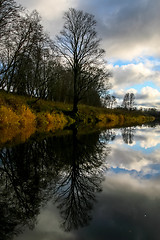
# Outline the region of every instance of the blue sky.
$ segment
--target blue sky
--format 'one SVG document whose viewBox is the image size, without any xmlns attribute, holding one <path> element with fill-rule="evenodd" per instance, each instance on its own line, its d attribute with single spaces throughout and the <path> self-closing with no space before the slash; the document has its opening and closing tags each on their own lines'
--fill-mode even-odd
<svg viewBox="0 0 160 240">
<path fill-rule="evenodd" d="M 106 51 L 106 58 L 108 63 L 107 67 L 112 71 L 112 77 L 110 80 L 112 84 L 112 93 L 120 99 L 122 99 L 124 95 L 128 90 L 134 92 L 136 96 L 136 104 L 145 107 L 155 107 L 160 108 L 160 37 L 159 29 L 160 23 L 159 13 L 160 7 L 160 0 L 103 0 L 59 0 L 17 0 L 17 2 L 21 4 L 31 11 L 35 9 L 39 12 L 42 17 L 42 22 L 46 31 L 49 32 L 53 39 L 59 33 L 63 26 L 63 14 L 71 7 L 88 12 L 94 15 L 97 22 L 97 29 L 98 35 L 102 40 L 101 44 Z"/>
</svg>

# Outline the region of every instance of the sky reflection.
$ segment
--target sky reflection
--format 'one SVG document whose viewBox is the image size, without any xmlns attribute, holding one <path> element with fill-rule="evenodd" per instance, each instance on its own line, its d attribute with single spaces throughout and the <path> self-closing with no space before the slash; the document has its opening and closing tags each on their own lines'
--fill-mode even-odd
<svg viewBox="0 0 160 240">
<path fill-rule="evenodd" d="M 103 191 L 100 193 L 96 193 L 96 203 L 93 212 L 93 217 L 90 225 L 70 232 L 66 232 L 60 227 L 61 219 L 59 211 L 51 200 L 41 211 L 41 213 L 38 217 L 38 223 L 34 231 L 26 230 L 23 235 L 23 240 L 51 240 L 55 239 L 68 240 L 109 240 L 133 240 L 158 240 L 160 232 L 159 228 L 160 216 L 160 158 L 159 160 L 160 152 L 159 146 L 160 142 L 160 127 L 158 126 L 155 128 L 145 128 L 147 127 L 126 130 L 122 129 L 114 130 L 114 138 L 110 138 L 109 142 L 111 147 L 111 152 L 106 158 L 108 169 L 105 173 L 105 179 L 103 182 L 102 187 Z M 103 143 L 105 143 L 105 133 L 103 132 L 100 138 Z M 22 235 L 17 236 L 14 240 L 22 240 Z M 108 147 L 107 143 L 104 147 L 104 151 Z"/>
<path fill-rule="evenodd" d="M 160 176 L 160 158 L 159 160 L 160 151 L 159 147 L 160 141 L 159 127 L 154 128 L 146 128 L 144 133 L 144 128 L 138 128 L 135 130 L 133 129 L 134 134 L 132 144 L 125 144 L 121 136 L 121 132 L 118 130 L 115 140 L 112 144 L 112 150 L 110 155 L 108 156 L 107 161 L 109 165 L 110 171 L 118 174 L 129 174 L 137 178 L 154 178 Z"/>
</svg>

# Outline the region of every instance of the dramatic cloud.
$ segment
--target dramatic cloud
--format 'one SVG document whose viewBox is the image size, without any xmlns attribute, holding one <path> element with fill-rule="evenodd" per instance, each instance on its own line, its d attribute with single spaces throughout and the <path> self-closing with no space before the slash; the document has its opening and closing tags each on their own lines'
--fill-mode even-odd
<svg viewBox="0 0 160 240">
<path fill-rule="evenodd" d="M 159 44 L 160 37 L 157 33 L 159 26 L 160 21 L 159 19 L 159 15 L 160 1 L 156 0 L 151 1 L 147 0 L 138 1 L 140 0 L 131 1 L 133 0 L 113 1 L 94 1 L 94 9 L 90 6 L 92 6 L 91 0 L 89 5 L 90 9 L 97 17 L 98 14 L 98 27 L 99 31 L 102 36 L 105 47 L 110 58 L 132 59 L 138 56 L 149 55 L 153 55 L 158 56 L 160 47 Z"/>
<path fill-rule="evenodd" d="M 27 0 L 29 1 L 21 0 L 16 0 L 30 10 L 37 9 L 42 17 L 42 21 L 45 27 L 46 31 L 50 32 L 51 37 L 54 38 L 59 33 L 63 26 L 63 14 L 71 7 L 88 12 L 94 15 L 97 22 L 97 29 L 98 35 L 102 40 L 102 46 L 106 51 L 106 59 L 108 62 L 108 68 L 112 71 L 113 78 L 111 79 L 113 90 L 117 96 L 121 94 L 118 91 L 125 93 L 128 88 L 134 89 L 134 86 L 140 84 L 144 84 L 149 81 L 154 83 L 155 87 L 160 87 L 160 36 L 159 32 L 160 20 L 159 16 L 160 2 L 159 0 L 133 0 L 121 0 L 123 1 L 115 0 L 53 0 Z M 147 106 L 151 106 L 150 102 L 154 103 L 153 107 L 158 106 L 159 102 L 159 92 L 156 93 L 153 86 L 149 89 L 147 83 L 145 88 L 137 92 L 137 96 L 140 104 L 143 99 L 147 100 L 143 104 Z"/>
<path fill-rule="evenodd" d="M 127 59 L 132 59 L 138 56 L 147 55 L 151 55 L 160 56 L 160 36 L 158 33 L 160 22 L 159 14 L 160 4 L 159 0 L 148 1 L 150 0 L 134 0 L 136 1 L 129 0 L 125 0 L 121 1 L 117 0 L 87 0 L 89 1 L 81 0 L 53 0 L 55 1 L 49 0 L 35 0 L 31 1 L 19 0 L 17 1 L 31 10 L 36 8 L 40 13 L 47 28 L 52 34 L 57 33 L 58 29 L 61 29 L 62 18 L 64 11 L 68 10 L 69 7 L 73 7 L 79 9 L 81 9 L 90 13 L 94 14 L 97 21 L 97 29 L 99 34 L 102 38 L 103 42 L 103 47 L 106 49 L 108 58 Z"/>
<path fill-rule="evenodd" d="M 136 94 L 137 104 L 143 106 L 159 108 L 160 102 L 160 91 L 157 90 L 157 89 L 147 86 L 142 88 L 140 94 Z"/>
</svg>

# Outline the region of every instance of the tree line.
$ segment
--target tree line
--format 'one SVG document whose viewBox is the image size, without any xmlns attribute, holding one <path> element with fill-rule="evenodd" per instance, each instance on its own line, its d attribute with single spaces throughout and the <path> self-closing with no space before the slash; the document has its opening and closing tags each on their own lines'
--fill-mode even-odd
<svg viewBox="0 0 160 240">
<path fill-rule="evenodd" d="M 105 68 L 104 57 L 105 51 L 100 48 L 100 40 L 97 36 L 96 27 L 96 22 L 93 15 L 70 8 L 64 15 L 64 25 L 62 30 L 59 35 L 55 39 L 51 39 L 49 35 L 45 32 L 41 22 L 41 18 L 38 12 L 34 10 L 33 12 L 29 13 L 22 6 L 17 4 L 14 0 L 0 0 L 0 89 L 23 95 L 28 95 L 48 100 L 73 103 L 73 111 L 77 113 L 77 106 L 79 102 L 96 106 L 101 106 L 102 102 L 101 100 L 102 96 L 106 96 L 110 87 L 109 79 L 110 75 L 109 71 Z"/>
</svg>

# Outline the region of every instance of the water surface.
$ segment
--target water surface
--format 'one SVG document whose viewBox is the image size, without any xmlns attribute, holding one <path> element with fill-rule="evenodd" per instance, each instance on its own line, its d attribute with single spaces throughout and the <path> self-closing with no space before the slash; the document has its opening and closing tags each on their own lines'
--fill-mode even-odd
<svg viewBox="0 0 160 240">
<path fill-rule="evenodd" d="M 150 127 L 145 126 L 141 127 L 133 127 L 93 132 L 89 134 L 79 134 L 76 128 L 64 135 L 47 137 L 35 136 L 26 142 L 15 146 L 5 146 L 1 148 L 0 153 L 0 214 L 0 239 L 27 240 L 64 240 L 68 239 L 75 240 L 102 240 L 133 239 L 156 240 L 160 239 L 159 235 L 160 211 L 160 126 Z"/>
</svg>

